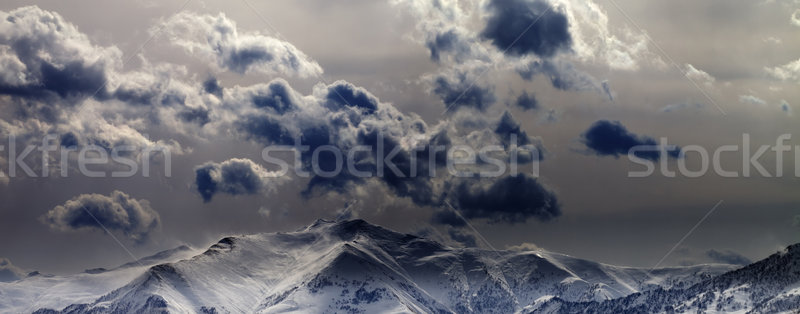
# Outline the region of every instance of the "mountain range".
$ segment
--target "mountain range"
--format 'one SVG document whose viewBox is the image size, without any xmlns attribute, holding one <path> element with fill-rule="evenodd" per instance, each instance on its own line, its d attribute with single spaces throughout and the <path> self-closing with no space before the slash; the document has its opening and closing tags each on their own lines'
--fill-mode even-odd
<svg viewBox="0 0 800 314">
<path fill-rule="evenodd" d="M 360 220 L 334 222 L 320 220 L 305 228 L 289 233 L 268 233 L 224 238 L 203 251 L 184 246 L 111 269 L 94 269 L 71 276 L 49 276 L 35 273 L 14 282 L 0 284 L 0 312 L 29 313 L 406 313 L 477 313 L 740 312 L 776 312 L 800 310 L 800 245 L 796 245 L 763 260 L 746 266 L 715 264 L 653 269 L 613 266 L 542 250 L 524 251 L 449 247 L 423 237 L 395 232 Z"/>
</svg>

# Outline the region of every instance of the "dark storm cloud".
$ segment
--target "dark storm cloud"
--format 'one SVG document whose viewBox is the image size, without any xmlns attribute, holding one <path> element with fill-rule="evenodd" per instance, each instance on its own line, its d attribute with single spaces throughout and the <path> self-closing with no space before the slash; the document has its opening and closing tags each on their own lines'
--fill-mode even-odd
<svg viewBox="0 0 800 314">
<path fill-rule="evenodd" d="M 215 194 L 222 193 L 233 195 L 250 195 L 264 192 L 274 187 L 280 180 L 257 164 L 248 159 L 232 159 L 219 163 L 207 163 L 195 168 L 195 187 L 205 202 L 210 202 Z"/>
<path fill-rule="evenodd" d="M 57 206 L 41 217 L 41 221 L 54 230 L 63 231 L 71 231 L 88 229 L 101 231 L 106 230 L 120 232 L 131 240 L 142 241 L 146 239 L 150 233 L 158 228 L 160 224 L 159 214 L 151 208 L 148 200 L 137 200 L 120 191 L 114 191 L 108 196 L 97 194 L 85 194 L 68 201 L 64 204 Z"/>
<path fill-rule="evenodd" d="M 329 92 L 326 96 L 327 101 L 334 106 L 348 106 L 362 109 L 367 113 L 373 113 L 378 107 L 378 100 L 365 90 L 344 81 L 337 81 L 328 88 Z"/>
<path fill-rule="evenodd" d="M 529 95 L 527 92 L 523 91 L 517 98 L 515 102 L 513 102 L 514 105 L 524 110 L 534 110 L 539 108 L 538 102 L 534 95 Z"/>
<path fill-rule="evenodd" d="M 735 252 L 729 250 L 721 251 L 711 249 L 706 252 L 706 256 L 715 262 L 727 264 L 738 265 L 747 265 L 753 262 L 751 260 Z"/>
<path fill-rule="evenodd" d="M 60 145 L 63 147 L 76 147 L 80 144 L 80 140 L 79 139 L 75 134 L 71 132 L 64 133 L 66 134 L 61 135 L 60 141 Z"/>
<path fill-rule="evenodd" d="M 531 140 L 521 126 L 507 110 L 501 117 L 494 131 L 500 138 L 504 145 L 509 146 L 512 136 L 516 137 L 517 141 L 516 144 L 520 146 L 531 144 Z"/>
<path fill-rule="evenodd" d="M 561 51 L 566 51 L 570 49 L 572 40 L 569 30 L 569 25 L 567 17 L 553 8 L 550 4 L 542 0 L 492 0 L 488 3 L 491 15 L 481 35 L 484 39 L 489 39 L 496 48 L 511 55 L 519 56 L 533 54 L 542 57 L 551 57 Z"/>
<path fill-rule="evenodd" d="M 482 86 L 474 80 L 474 78 L 465 71 L 456 71 L 452 73 L 443 73 L 436 76 L 432 83 L 432 92 L 439 97 L 445 105 L 453 108 L 468 107 L 483 111 L 496 102 L 493 88 L 488 86 Z"/>
<path fill-rule="evenodd" d="M 457 210 L 467 219 L 485 219 L 492 223 L 523 223 L 531 219 L 542 221 L 549 221 L 561 215 L 561 208 L 555 194 L 544 187 L 535 179 L 522 174 L 515 176 L 509 176 L 495 180 L 487 186 L 470 181 L 465 181 L 460 184 L 451 192 L 449 196 Z M 456 220 L 444 214 L 437 214 L 438 222 L 443 223 Z M 454 227 L 458 227 L 461 223 L 449 224 Z"/>
<path fill-rule="evenodd" d="M 449 172 L 437 168 L 446 166 L 446 149 L 456 144 L 485 145 L 484 141 L 468 142 L 456 128 L 444 124 L 431 129 L 416 115 L 402 113 L 390 104 L 382 103 L 368 91 L 343 81 L 328 85 L 318 84 L 310 96 L 302 96 L 285 83 L 275 84 L 275 82 L 249 87 L 237 87 L 226 91 L 225 107 L 243 107 L 233 122 L 236 130 L 246 138 L 267 145 L 279 145 L 295 147 L 300 161 L 300 170 L 310 173 L 311 177 L 301 195 L 310 198 L 330 192 L 347 194 L 355 187 L 365 184 L 382 183 L 391 193 L 385 197 L 407 198 L 418 206 L 442 207 L 443 199 L 453 186 Z M 494 122 L 484 116 L 473 116 L 471 123 L 454 123 L 484 135 L 505 149 L 504 158 L 519 146 L 538 145 L 521 127 L 508 112 Z M 208 201 L 218 192 L 219 179 L 213 179 L 212 174 L 219 171 L 214 164 L 198 168 L 196 183 L 201 196 Z M 355 171 L 341 165 L 341 170 L 330 175 L 320 175 L 320 171 L 329 172 L 337 168 L 337 163 L 343 163 L 331 153 L 321 151 L 313 161 L 314 151 L 325 144 L 345 154 L 356 146 L 365 148 L 352 155 Z M 279 102 L 293 105 L 265 105 L 260 101 L 253 101 L 252 95 L 272 95 L 276 92 L 270 86 L 281 86 Z M 472 210 L 490 211 L 493 205 L 488 202 L 478 204 L 474 202 L 467 206 Z M 259 189 L 244 189 L 241 193 L 252 194 L 259 193 Z M 525 163 L 533 160 L 520 153 L 520 162 Z M 463 183 L 465 188 L 480 182 L 470 181 Z M 516 146 L 509 143 L 512 135 L 517 137 Z M 443 150 L 433 150 L 433 146 L 440 146 Z M 526 208 L 512 208 L 524 211 Z M 274 110 L 275 107 L 288 109 Z M 466 129 L 463 134 L 470 134 Z"/>
<path fill-rule="evenodd" d="M 219 98 L 221 98 L 223 94 L 223 89 L 218 79 L 214 77 L 210 77 L 204 81 L 202 85 L 203 89 L 205 92 L 216 96 Z"/>
<path fill-rule="evenodd" d="M 281 80 L 277 80 L 268 84 L 267 90 L 258 90 L 252 97 L 252 101 L 255 106 L 259 108 L 263 108 L 267 110 L 272 110 L 279 114 L 284 114 L 288 111 L 297 108 L 297 103 L 291 89 L 285 81 Z"/>
<path fill-rule="evenodd" d="M 639 151 L 635 153 L 637 157 L 650 160 L 659 160 L 661 153 L 658 149 L 658 144 L 656 140 L 650 137 L 637 135 L 627 130 L 620 122 L 616 121 L 601 120 L 594 123 L 582 136 L 583 143 L 595 154 L 599 156 L 612 156 L 617 157 L 628 154 L 631 149 L 638 146 L 649 146 L 656 150 L 646 151 Z M 667 148 L 669 157 L 676 158 L 680 155 L 680 149 L 675 148 L 671 149 Z"/>
<path fill-rule="evenodd" d="M 9 71 L 16 74 L 0 76 L 0 94 L 52 102 L 64 99 L 68 105 L 89 96 L 103 97 L 106 93 L 102 88 L 106 80 L 108 68 L 118 62 L 119 50 L 113 47 L 103 48 L 92 45 L 87 37 L 57 14 L 42 10 L 34 6 L 18 8 L 8 13 L 0 12 L 4 17 L 0 23 L 0 58 L 4 66 L 3 71 Z"/>
</svg>

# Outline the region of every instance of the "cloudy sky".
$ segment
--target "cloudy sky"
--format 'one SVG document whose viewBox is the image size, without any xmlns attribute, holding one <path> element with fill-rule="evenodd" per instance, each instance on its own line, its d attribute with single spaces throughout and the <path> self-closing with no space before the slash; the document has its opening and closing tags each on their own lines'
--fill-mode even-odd
<svg viewBox="0 0 800 314">
<path fill-rule="evenodd" d="M 800 2 L 794 0 L 635 1 L 631 0 L 432 0 L 124 1 L 9 1 L 0 4 L 0 171 L 0 275 L 36 270 L 57 274 L 113 265 L 183 244 L 201 247 L 226 235 L 295 230 L 318 219 L 362 218 L 400 231 L 418 233 L 453 245 L 504 248 L 541 248 L 607 263 L 646 267 L 714 262 L 745 263 L 800 241 L 800 170 L 800 136 L 784 137 L 797 131 L 800 75 Z M 448 170 L 448 153 L 436 151 L 432 146 L 481 148 L 495 146 L 491 156 L 507 165 L 515 157 L 521 174 L 461 175 Z M 269 155 L 298 166 L 284 175 L 262 150 L 299 144 L 308 148 Z M 111 160 L 86 166 L 80 159 L 115 154 L 135 165 L 134 175 L 111 177 L 134 168 Z M 334 148 L 353 155 L 356 167 L 325 176 L 336 168 Z M 495 169 L 492 164 L 479 162 L 459 169 L 476 173 Z M 632 179 L 629 172 L 645 170 L 645 162 L 657 168 L 652 175 Z M 631 154 L 629 149 L 643 145 L 661 149 Z M 394 151 L 392 164 L 378 161 Z"/>
</svg>

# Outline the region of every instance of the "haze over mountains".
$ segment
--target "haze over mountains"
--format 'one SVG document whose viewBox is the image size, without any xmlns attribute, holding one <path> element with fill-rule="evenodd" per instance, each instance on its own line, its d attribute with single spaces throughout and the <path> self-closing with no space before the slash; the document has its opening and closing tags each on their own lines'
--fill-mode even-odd
<svg viewBox="0 0 800 314">
<path fill-rule="evenodd" d="M 494 251 L 472 248 L 451 248 L 422 237 L 394 232 L 361 220 L 334 222 L 320 220 L 306 228 L 290 233 L 270 233 L 224 238 L 205 251 L 182 247 L 109 270 L 97 269 L 70 276 L 34 275 L 11 283 L 0 283 L 0 312 L 31 313 L 121 313 L 125 312 L 214 313 L 343 312 L 352 313 L 403 312 L 430 313 L 650 312 L 743 311 L 769 312 L 800 310 L 800 246 L 789 247 L 786 251 L 737 270 L 737 266 L 717 264 L 649 270 L 636 268 L 612 266 L 545 251 Z"/>
</svg>

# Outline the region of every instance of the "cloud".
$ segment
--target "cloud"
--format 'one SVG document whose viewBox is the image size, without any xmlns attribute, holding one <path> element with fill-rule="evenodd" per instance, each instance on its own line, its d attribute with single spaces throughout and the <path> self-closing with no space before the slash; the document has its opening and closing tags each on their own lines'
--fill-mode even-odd
<svg viewBox="0 0 800 314">
<path fill-rule="evenodd" d="M 4 258 L 0 258 L 0 282 L 11 282 L 16 281 L 25 277 L 24 272 L 19 268 L 13 265 L 10 260 Z"/>
<path fill-rule="evenodd" d="M 780 107 L 782 111 L 789 115 L 793 114 L 793 110 L 790 104 L 785 100 L 781 100 Z"/>
<path fill-rule="evenodd" d="M 531 219 L 542 221 L 549 221 L 561 215 L 561 207 L 554 193 L 548 190 L 535 179 L 523 174 L 515 176 L 509 176 L 494 180 L 487 185 L 473 180 L 463 181 L 449 193 L 448 197 L 459 212 L 467 219 L 485 219 L 492 223 L 523 223 Z M 463 227 L 462 223 L 447 223 L 457 221 L 453 219 L 442 219 L 449 215 L 437 214 L 438 218 L 433 221 L 455 227 Z"/>
<path fill-rule="evenodd" d="M 505 51 L 508 55 L 520 56 L 532 54 L 541 57 L 552 57 L 558 52 L 570 50 L 572 42 L 567 17 L 543 0 L 528 1 L 524 0 L 491 0 L 488 5 L 490 16 L 485 27 L 481 33 L 482 37 L 491 41 L 494 46 L 501 51 Z"/>
<path fill-rule="evenodd" d="M 623 70 L 632 71 L 637 70 L 644 65 L 649 65 L 661 68 L 667 66 L 659 56 L 648 49 L 648 39 L 645 34 L 637 30 L 626 27 L 614 29 L 610 26 L 608 14 L 595 1 L 587 0 L 553 0 L 554 6 L 561 8 L 568 19 L 570 33 L 573 41 L 572 48 L 578 60 L 582 62 L 595 62 L 615 70 Z"/>
<path fill-rule="evenodd" d="M 105 80 L 108 68 L 119 67 L 120 50 L 115 47 L 106 48 L 93 45 L 88 38 L 73 25 L 65 21 L 59 14 L 41 9 L 36 6 L 26 6 L 7 12 L 0 11 L 0 61 L 4 66 L 4 74 L 0 75 L 0 92 L 13 95 L 23 95 L 43 97 L 49 95 L 57 95 L 63 98 L 88 96 L 100 88 Z"/>
<path fill-rule="evenodd" d="M 467 107 L 483 111 L 496 102 L 493 86 L 482 86 L 478 81 L 479 77 L 476 71 L 468 70 L 456 70 L 443 72 L 430 79 L 433 93 L 438 96 L 449 109 L 455 109 L 463 107 Z"/>
<path fill-rule="evenodd" d="M 144 241 L 152 231 L 156 230 L 160 225 L 160 218 L 157 212 L 151 208 L 148 200 L 137 200 L 120 191 L 114 191 L 108 196 L 97 194 L 84 194 L 66 202 L 65 204 L 57 206 L 42 216 L 40 220 L 54 230 L 61 231 L 94 230 L 118 231 L 130 239 L 139 242 Z"/>
<path fill-rule="evenodd" d="M 506 248 L 507 250 L 516 251 L 528 252 L 529 251 L 537 251 L 541 250 L 541 248 L 535 244 L 528 242 L 524 242 L 517 245 L 511 246 L 507 246 Z"/>
<path fill-rule="evenodd" d="M 739 97 L 739 101 L 743 103 L 754 105 L 764 106 L 766 105 L 766 101 L 755 96 L 751 95 L 740 95 Z"/>
<path fill-rule="evenodd" d="M 700 103 L 688 104 L 690 103 L 674 103 L 676 104 L 671 104 L 663 107 L 659 110 L 664 113 L 668 113 L 680 110 L 692 108 L 698 109 L 703 107 L 704 105 Z"/>
<path fill-rule="evenodd" d="M 195 88 L 173 79 L 183 73 L 175 66 L 154 66 L 145 61 L 142 70 L 121 73 L 122 54 L 116 46 L 103 47 L 95 45 L 72 24 L 64 20 L 59 14 L 41 9 L 34 5 L 5 12 L 0 11 L 0 62 L 4 70 L 0 78 L 0 95 L 7 95 L 6 112 L 0 125 L 0 133 L 6 135 L 13 134 L 20 140 L 41 138 L 48 134 L 81 135 L 81 144 L 101 146 L 108 149 L 123 145 L 131 145 L 141 149 L 168 147 L 175 155 L 184 152 L 177 142 L 166 139 L 150 139 L 140 131 L 154 124 L 181 133 L 184 129 L 183 120 L 177 112 L 190 108 L 205 109 L 205 104 L 198 98 L 191 97 Z M 204 121 L 193 117 L 191 123 Z M 76 144 L 67 140 L 66 144 Z M 174 103 L 192 103 L 187 105 Z"/>
<path fill-rule="evenodd" d="M 534 110 L 539 108 L 539 104 L 537 100 L 534 95 L 529 95 L 527 92 L 523 91 L 517 98 L 514 104 L 518 107 L 524 110 Z"/>
<path fill-rule="evenodd" d="M 800 82 L 800 59 L 799 59 L 782 66 L 773 67 L 769 67 L 765 68 L 767 74 L 776 79 L 784 81 L 795 81 Z"/>
<path fill-rule="evenodd" d="M 752 263 L 751 260 L 733 251 L 728 250 L 722 251 L 712 250 L 706 251 L 706 256 L 715 262 L 727 264 L 738 265 L 746 265 Z"/>
<path fill-rule="evenodd" d="M 791 16 L 791 23 L 792 25 L 800 27 L 800 9 L 796 9 Z"/>
<path fill-rule="evenodd" d="M 611 95 L 608 85 L 598 81 L 590 75 L 578 70 L 569 62 L 561 60 L 547 60 L 541 61 L 537 60 L 517 67 L 518 74 L 524 79 L 530 81 L 537 75 L 542 75 L 550 81 L 553 87 L 562 90 L 576 90 L 580 91 L 587 90 L 591 90 L 596 91 L 605 95 Z"/>
<path fill-rule="evenodd" d="M 283 181 L 276 173 L 267 171 L 259 165 L 248 159 L 232 159 L 219 163 L 210 162 L 195 168 L 195 186 L 198 192 L 205 202 L 210 202 L 215 194 L 222 193 L 233 195 L 249 195 L 269 192 L 275 189 L 277 185 Z"/>
<path fill-rule="evenodd" d="M 691 64 L 686 64 L 684 68 L 684 75 L 694 81 L 702 84 L 708 88 L 712 87 L 716 80 L 717 79 L 706 72 L 697 68 Z"/>
<path fill-rule="evenodd" d="M 240 32 L 235 22 L 229 19 L 222 13 L 215 15 L 205 15 L 186 12 L 181 12 L 163 21 L 163 34 L 172 43 L 183 48 L 190 53 L 214 59 L 219 67 L 241 74 L 252 73 L 294 75 L 301 77 L 312 77 L 320 75 L 322 71 L 321 67 L 293 45 L 282 40 L 255 32 Z M 155 33 L 158 28 L 151 30 Z"/>
<path fill-rule="evenodd" d="M 595 154 L 599 156 L 612 156 L 617 157 L 628 154 L 631 148 L 639 146 L 650 146 L 659 147 L 655 139 L 645 136 L 639 136 L 630 132 L 618 121 L 598 120 L 582 135 L 582 142 Z M 641 151 L 636 153 L 637 157 L 650 160 L 658 160 L 660 157 L 660 151 Z M 672 149 L 667 152 L 669 157 L 677 158 L 680 153 L 680 149 Z"/>
</svg>

